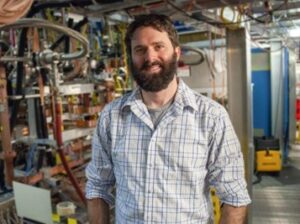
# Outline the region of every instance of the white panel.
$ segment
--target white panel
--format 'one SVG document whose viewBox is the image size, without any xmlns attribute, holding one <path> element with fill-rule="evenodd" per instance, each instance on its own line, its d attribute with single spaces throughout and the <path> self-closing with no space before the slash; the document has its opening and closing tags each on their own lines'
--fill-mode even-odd
<svg viewBox="0 0 300 224">
<path fill-rule="evenodd" d="M 90 83 L 78 83 L 74 84 L 70 84 L 64 85 L 59 86 L 59 92 L 63 95 L 70 95 L 81 94 L 90 93 L 94 92 L 94 84 Z M 47 85 L 45 88 L 45 94 L 48 95 L 49 93 L 49 88 Z"/>
<path fill-rule="evenodd" d="M 16 208 L 18 216 L 47 224 L 53 224 L 52 219 L 52 214 L 51 199 L 50 192 L 51 191 L 23 184 L 17 182 L 13 182 L 13 186 L 15 198 Z"/>
<path fill-rule="evenodd" d="M 62 136 L 64 142 L 74 140 L 79 138 L 84 137 L 88 135 L 92 135 L 95 129 L 94 127 L 90 128 L 76 128 L 68 130 L 63 131 Z M 53 135 L 49 135 L 49 139 L 53 139 Z"/>
</svg>

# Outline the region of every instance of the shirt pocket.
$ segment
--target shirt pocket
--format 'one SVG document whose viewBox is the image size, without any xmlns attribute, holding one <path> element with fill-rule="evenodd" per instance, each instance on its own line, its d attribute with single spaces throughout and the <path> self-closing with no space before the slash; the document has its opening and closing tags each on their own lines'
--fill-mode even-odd
<svg viewBox="0 0 300 224">
<path fill-rule="evenodd" d="M 186 142 L 184 143 L 177 143 L 175 142 L 171 144 L 171 157 L 172 165 L 176 167 L 180 168 L 185 171 L 191 171 L 195 169 L 203 168 L 206 166 L 207 158 L 207 149 L 206 145 L 198 143 L 197 144 L 193 143 Z"/>
<path fill-rule="evenodd" d="M 187 181 L 192 184 L 199 184 L 199 182 L 204 181 L 207 171 L 208 148 L 205 140 L 200 142 L 198 139 L 190 138 L 189 140 L 185 139 L 183 142 L 181 138 L 180 142 L 175 140 L 171 141 L 169 152 L 167 158 L 169 170 L 169 174 L 173 175 L 177 180 L 180 179 L 183 181 Z"/>
</svg>

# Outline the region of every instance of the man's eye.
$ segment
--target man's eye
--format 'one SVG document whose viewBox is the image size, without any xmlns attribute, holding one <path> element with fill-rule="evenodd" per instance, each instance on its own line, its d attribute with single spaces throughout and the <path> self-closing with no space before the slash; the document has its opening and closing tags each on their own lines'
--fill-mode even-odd
<svg viewBox="0 0 300 224">
<path fill-rule="evenodd" d="M 160 50 L 165 46 L 161 45 L 156 45 L 155 48 L 156 50 Z"/>
<path fill-rule="evenodd" d="M 135 53 L 141 54 L 145 51 L 144 50 L 143 48 L 137 48 L 136 50 L 135 48 Z"/>
</svg>

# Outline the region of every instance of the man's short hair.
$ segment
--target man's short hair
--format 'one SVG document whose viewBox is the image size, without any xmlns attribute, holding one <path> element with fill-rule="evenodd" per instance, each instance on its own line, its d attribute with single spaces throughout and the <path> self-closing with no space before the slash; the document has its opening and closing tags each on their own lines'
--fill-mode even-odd
<svg viewBox="0 0 300 224">
<path fill-rule="evenodd" d="M 177 32 L 173 24 L 171 19 L 168 16 L 159 14 L 146 14 L 144 15 L 140 15 L 135 17 L 135 19 L 127 28 L 127 30 L 125 38 L 125 42 L 127 50 L 129 57 L 131 56 L 131 42 L 133 35 L 133 34 L 138 28 L 143 27 L 151 27 L 161 32 L 165 31 L 167 33 L 170 40 L 174 48 L 175 47 L 179 46 L 179 40 Z"/>
</svg>

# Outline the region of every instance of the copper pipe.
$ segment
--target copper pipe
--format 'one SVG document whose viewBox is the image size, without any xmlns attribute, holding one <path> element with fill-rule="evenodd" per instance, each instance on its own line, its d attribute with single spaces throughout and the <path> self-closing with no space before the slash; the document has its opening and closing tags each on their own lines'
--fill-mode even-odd
<svg viewBox="0 0 300 224">
<path fill-rule="evenodd" d="M 5 163 L 6 183 L 8 186 L 12 186 L 12 182 L 14 177 L 13 166 L 13 159 L 16 153 L 12 150 L 11 139 L 9 120 L 9 115 L 7 97 L 7 90 L 6 88 L 7 84 L 5 70 L 4 66 L 0 63 L 0 104 L 1 108 L 0 113 L 0 131 L 2 150 L 3 150 L 1 156 Z"/>
<path fill-rule="evenodd" d="M 83 203 L 86 205 L 86 200 L 84 195 L 82 191 L 69 166 L 64 154 L 63 150 L 64 148 L 62 134 L 62 103 L 61 99 L 57 94 L 57 90 L 54 90 L 55 108 L 55 115 L 56 113 L 55 120 L 55 136 L 57 143 L 58 148 L 57 151 L 60 157 L 63 166 L 71 182 L 79 196 Z"/>
</svg>

